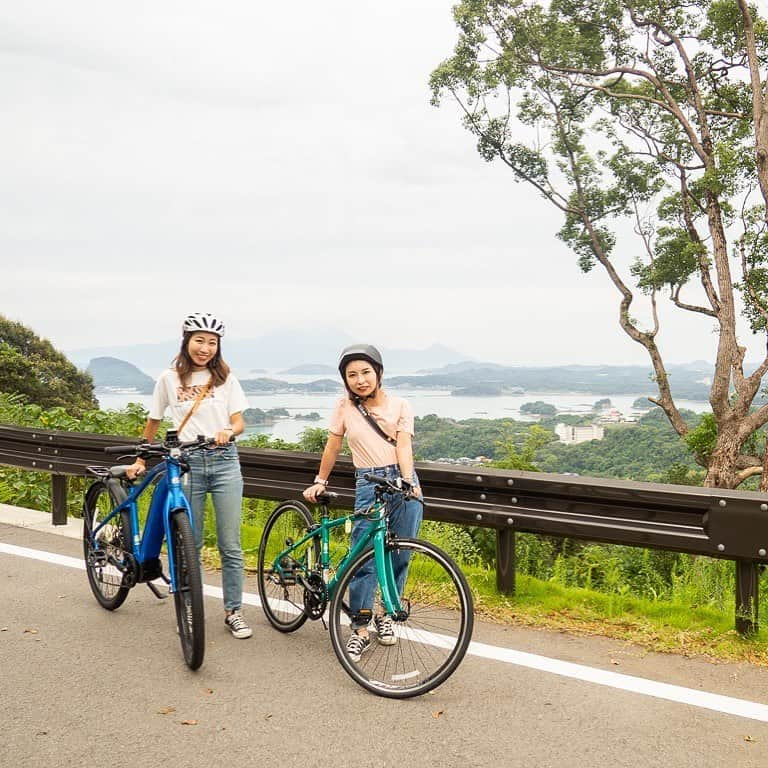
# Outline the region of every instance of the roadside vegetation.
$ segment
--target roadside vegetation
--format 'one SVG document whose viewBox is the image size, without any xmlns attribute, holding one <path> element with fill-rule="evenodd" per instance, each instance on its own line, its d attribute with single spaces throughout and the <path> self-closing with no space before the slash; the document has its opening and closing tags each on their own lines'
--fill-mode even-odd
<svg viewBox="0 0 768 768">
<path fill-rule="evenodd" d="M 762 630 L 752 639 L 743 639 L 734 632 L 734 568 L 732 562 L 686 555 L 520 534 L 516 537 L 517 593 L 513 598 L 499 595 L 495 586 L 495 533 L 487 529 L 424 522 L 423 535 L 448 551 L 460 564 L 473 586 L 479 614 L 488 620 L 603 635 L 637 643 L 654 650 L 704 654 L 721 659 L 740 659 L 768 665 L 768 631 Z M 553 427 L 558 418 L 544 418 L 536 424 L 505 419 L 456 421 L 429 416 L 419 420 L 417 450 L 421 459 L 484 454 L 498 467 L 531 471 L 575 472 L 587 475 L 693 484 L 703 482 L 703 470 L 695 463 L 687 446 L 657 408 L 635 424 L 607 427 L 605 439 L 573 446 L 556 444 Z M 0 392 L 0 424 L 137 437 L 141 434 L 148 412 L 135 403 L 118 412 L 84 408 L 73 413 L 62 406 L 43 407 L 30 401 L 27 394 Z M 51 510 L 49 475 L 0 466 L 0 502 L 44 510 Z M 247 498 L 244 503 L 243 541 L 248 568 L 255 568 L 261 530 L 275 502 Z M 259 435 L 240 441 L 241 446 L 319 452 L 327 434 L 322 428 L 307 427 L 296 444 Z M 79 517 L 86 477 L 69 479 L 68 513 Z M 209 524 L 206 535 L 205 563 L 216 567 L 215 526 Z M 768 576 L 762 574 L 760 615 L 768 618 Z"/>
</svg>

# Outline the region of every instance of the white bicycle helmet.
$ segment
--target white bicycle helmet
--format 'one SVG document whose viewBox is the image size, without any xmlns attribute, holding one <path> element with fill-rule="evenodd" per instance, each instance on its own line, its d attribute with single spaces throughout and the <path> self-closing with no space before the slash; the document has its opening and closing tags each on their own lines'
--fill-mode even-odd
<svg viewBox="0 0 768 768">
<path fill-rule="evenodd" d="M 210 313 L 194 313 L 187 316 L 184 321 L 182 327 L 182 333 L 197 332 L 206 332 L 215 334 L 223 338 L 225 331 L 225 326 L 223 322 Z"/>
</svg>

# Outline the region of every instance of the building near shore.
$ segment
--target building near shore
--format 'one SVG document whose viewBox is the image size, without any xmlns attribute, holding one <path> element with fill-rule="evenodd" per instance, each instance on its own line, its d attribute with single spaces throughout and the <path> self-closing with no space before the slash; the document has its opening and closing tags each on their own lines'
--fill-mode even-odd
<svg viewBox="0 0 768 768">
<path fill-rule="evenodd" d="M 555 433 L 561 442 L 567 445 L 571 445 L 594 440 L 602 440 L 604 436 L 604 428 L 601 424 L 579 425 L 567 425 L 563 423 L 559 423 L 555 428 Z"/>
</svg>

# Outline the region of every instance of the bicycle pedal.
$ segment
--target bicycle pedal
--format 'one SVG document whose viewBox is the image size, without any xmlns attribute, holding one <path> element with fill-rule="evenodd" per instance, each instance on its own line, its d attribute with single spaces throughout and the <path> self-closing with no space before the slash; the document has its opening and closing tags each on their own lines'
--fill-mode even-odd
<svg viewBox="0 0 768 768">
<path fill-rule="evenodd" d="M 101 568 L 105 568 L 108 562 L 106 552 L 102 550 L 95 550 L 90 553 L 88 565 L 91 567 Z"/>
</svg>

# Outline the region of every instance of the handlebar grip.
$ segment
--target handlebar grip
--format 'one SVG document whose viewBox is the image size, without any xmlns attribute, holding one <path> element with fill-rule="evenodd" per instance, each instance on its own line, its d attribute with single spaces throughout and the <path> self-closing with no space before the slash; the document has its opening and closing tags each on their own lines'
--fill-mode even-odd
<svg viewBox="0 0 768 768">
<path fill-rule="evenodd" d="M 369 473 L 364 473 L 363 477 L 366 481 L 373 482 L 384 487 L 388 487 L 392 485 L 388 479 Z"/>
<path fill-rule="evenodd" d="M 104 452 L 109 455 L 121 455 L 136 454 L 139 448 L 136 444 L 132 445 L 128 445 L 110 446 L 104 448 Z"/>
</svg>

